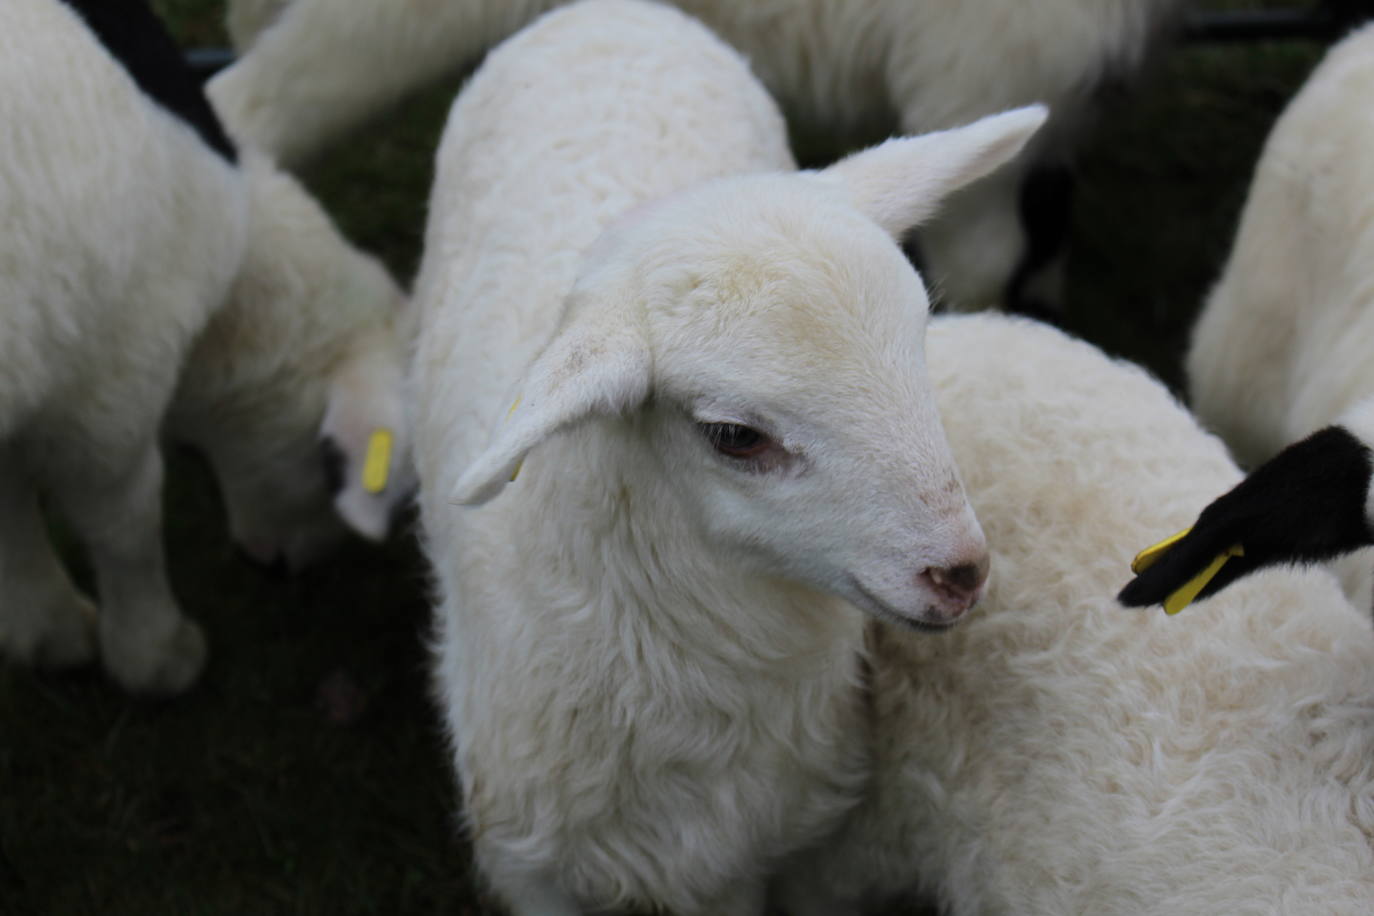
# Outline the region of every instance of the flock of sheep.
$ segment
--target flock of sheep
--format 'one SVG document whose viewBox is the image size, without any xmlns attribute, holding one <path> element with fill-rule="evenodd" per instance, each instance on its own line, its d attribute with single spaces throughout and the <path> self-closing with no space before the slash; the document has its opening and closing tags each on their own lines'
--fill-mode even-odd
<svg viewBox="0 0 1374 916">
<path fill-rule="evenodd" d="M 924 892 L 950 914 L 1367 914 L 1374 911 L 1374 638 L 1368 556 L 1297 568 L 1371 543 L 1374 375 L 1362 353 L 1374 325 L 1374 26 L 1337 45 L 1278 124 L 1261 160 L 1232 255 L 1199 323 L 1187 366 L 1196 419 L 1148 374 L 1042 323 L 990 313 L 929 317 L 928 283 L 954 311 L 1056 297 L 1057 265 L 1034 258 L 1017 205 L 1029 169 L 1063 161 L 1102 81 L 1133 70 L 1182 0 L 1026 0 L 765 2 L 238 0 L 228 22 L 242 57 L 199 93 L 141 0 L 2 0 L 0 26 L 0 654 L 18 664 L 67 668 L 97 659 L 133 693 L 178 694 L 201 672 L 205 637 L 171 597 L 161 542 L 162 437 L 202 448 L 223 490 L 234 541 L 262 563 L 305 564 L 348 528 L 376 540 L 414 492 L 434 579 L 436 693 L 462 791 L 464 819 L 483 878 L 516 916 L 635 910 L 729 916 L 849 914 L 888 897 Z M 438 153 L 422 262 L 409 297 L 374 259 L 350 246 L 287 171 L 359 121 L 492 48 L 454 102 Z M 843 134 L 887 117 L 906 134 L 812 172 L 795 168 L 781 110 Z M 1235 544 L 1185 619 L 1122 608 L 1117 596 L 1136 551 L 1198 520 L 1195 530 L 1122 593 L 1155 603 Z M 72 524 L 96 569 L 99 610 L 73 586 L 46 538 L 39 494 Z M 924 259 L 918 275 L 900 244 L 915 229 Z M 1258 472 L 1204 511 L 1243 479 L 1226 446 Z"/>
</svg>

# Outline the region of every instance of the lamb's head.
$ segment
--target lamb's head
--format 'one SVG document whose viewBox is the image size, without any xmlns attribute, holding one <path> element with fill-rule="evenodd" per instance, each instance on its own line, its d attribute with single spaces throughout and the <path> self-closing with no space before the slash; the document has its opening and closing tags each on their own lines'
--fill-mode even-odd
<svg viewBox="0 0 1374 916">
<path fill-rule="evenodd" d="M 353 248 L 340 236 L 316 202 L 293 179 L 254 156 L 246 164 L 251 200 L 250 232 L 243 264 L 227 303 L 214 318 L 194 351 L 178 397 L 176 430 L 206 452 L 222 488 L 234 540 L 251 558 L 270 565 L 282 560 L 294 569 L 316 558 L 342 537 L 346 526 L 374 541 L 386 536 L 393 511 L 414 489 L 403 397 L 407 308 L 403 293 L 379 262 Z"/>
<path fill-rule="evenodd" d="M 875 616 L 918 626 L 948 626 L 979 599 L 988 571 L 987 548 L 952 461 L 925 370 L 923 348 L 929 298 L 895 240 L 933 210 L 940 198 L 1012 157 L 1044 118 L 1039 108 L 1013 112 L 940 134 L 890 142 L 817 174 L 750 176 L 721 180 L 646 206 L 613 226 L 589 253 L 558 332 L 524 377 L 519 404 L 456 487 L 459 502 L 482 502 L 496 495 L 530 449 L 554 431 L 600 416 L 622 425 L 615 447 L 630 450 L 628 468 L 653 468 L 703 534 L 705 542 L 761 571 L 840 595 Z"/>
</svg>

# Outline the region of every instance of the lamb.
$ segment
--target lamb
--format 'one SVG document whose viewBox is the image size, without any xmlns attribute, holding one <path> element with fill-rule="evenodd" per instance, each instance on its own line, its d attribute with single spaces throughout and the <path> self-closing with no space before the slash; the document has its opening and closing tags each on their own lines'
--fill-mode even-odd
<svg viewBox="0 0 1374 916">
<path fill-rule="evenodd" d="M 855 899 L 924 889 L 952 916 L 1271 914 L 1325 916 L 1374 913 L 1374 632 L 1325 570 L 1264 571 L 1176 617 L 1117 608 L 1111 592 L 1138 545 L 1188 520 L 1199 498 L 1230 486 L 1240 476 L 1220 441 L 1209 435 L 1146 373 L 1034 323 L 984 314 L 934 321 L 929 334 L 930 369 L 954 454 L 989 542 L 997 574 L 977 614 L 938 640 L 922 640 L 884 624 L 871 631 L 875 746 L 872 787 L 853 817 L 809 863 L 814 888 L 795 887 L 790 916 L 852 912 Z"/>
<path fill-rule="evenodd" d="M 1241 544 L 1246 554 L 1226 564 L 1204 593 L 1212 593 L 1252 570 L 1275 563 L 1322 561 L 1374 543 L 1374 516 L 1370 510 L 1370 446 L 1374 444 L 1374 371 L 1366 355 L 1374 336 L 1374 132 L 1374 26 L 1370 24 L 1334 47 L 1278 120 L 1260 158 L 1231 255 L 1197 323 L 1187 361 L 1190 394 L 1201 419 L 1224 438 L 1244 465 L 1264 463 L 1241 487 L 1208 506 L 1188 537 L 1123 592 L 1122 600 L 1138 605 L 1163 600 L 1231 544 Z M 1367 552 L 1345 560 L 1344 568 L 1353 600 L 1370 607 L 1368 579 L 1374 564 Z"/>
<path fill-rule="evenodd" d="M 412 378 L 422 526 L 437 586 L 437 680 L 479 868 L 516 914 L 563 914 L 635 906 L 720 916 L 761 913 L 767 878 L 791 852 L 826 833 L 855 798 L 865 770 L 860 677 L 863 611 L 917 628 L 945 628 L 977 601 L 987 574 L 984 541 L 949 458 L 922 366 L 927 293 L 893 238 L 928 214 L 943 196 L 1012 157 L 1044 119 L 1044 109 L 1019 110 L 941 134 L 895 140 L 815 174 L 793 174 L 782 118 L 739 57 L 678 11 L 640 0 L 588 0 L 551 13 L 495 50 L 454 103 L 441 145 L 416 299 L 419 333 Z"/>
<path fill-rule="evenodd" d="M 1243 465 L 1255 465 L 1332 421 L 1374 391 L 1374 368 L 1366 357 L 1368 341 L 1374 340 L 1374 228 L 1374 113 L 1367 101 L 1374 95 L 1374 27 L 1371 23 L 1333 47 L 1277 121 L 1261 155 L 1230 257 L 1198 320 L 1186 362 L 1190 398 L 1202 421 L 1225 439 Z"/>
<path fill-rule="evenodd" d="M 762 4 L 729 0 L 675 0 L 676 5 L 705 22 L 746 55 L 808 137 L 840 135 L 847 142 L 886 135 L 895 125 L 908 134 L 948 128 L 1005 109 L 1040 100 L 1056 112 L 1051 126 L 1041 135 L 1035 160 L 1062 167 L 1100 83 L 1136 71 L 1155 37 L 1174 21 L 1182 0 L 972 0 L 886 0 L 858 5 L 848 0 L 774 0 Z M 210 83 L 209 91 L 234 132 L 294 165 L 414 90 L 473 63 L 487 47 L 564 0 L 444 0 L 423 4 L 375 0 L 293 0 L 271 17 L 262 0 L 235 0 L 229 11 L 244 56 Z M 921 233 L 920 246 L 941 299 L 957 309 L 977 309 L 1012 299 L 1052 306 L 1057 294 L 1052 270 L 1033 270 L 1018 213 L 1018 189 L 1032 159 L 1026 158 L 960 193 Z"/>
<path fill-rule="evenodd" d="M 165 81 L 181 60 L 154 16 L 139 3 L 87 3 L 77 11 L 54 0 L 7 0 L 0 9 L 0 196 L 7 229 L 0 241 L 0 612 L 0 654 L 25 664 L 81 665 L 98 650 L 110 675 L 130 692 L 169 694 L 187 689 L 202 668 L 206 648 L 201 630 L 180 613 L 167 581 L 161 539 L 159 426 L 167 415 L 167 436 L 204 450 L 221 481 L 235 540 L 262 559 L 305 560 L 342 530 L 334 513 L 364 535 L 380 538 L 406 486 L 409 447 L 403 412 L 402 294 L 379 264 L 349 247 L 299 185 L 257 154 L 214 144 L 214 118 L 203 98 Z M 70 583 L 48 540 L 38 507 L 42 489 L 88 547 L 97 578 L 101 613 Z M 332 505 L 320 444 L 342 474 Z M 119 56 L 103 50 L 98 33 Z"/>
</svg>

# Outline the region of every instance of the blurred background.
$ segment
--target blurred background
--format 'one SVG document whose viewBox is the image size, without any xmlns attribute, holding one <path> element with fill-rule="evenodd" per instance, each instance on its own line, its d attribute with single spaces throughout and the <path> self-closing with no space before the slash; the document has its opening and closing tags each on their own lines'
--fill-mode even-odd
<svg viewBox="0 0 1374 916">
<path fill-rule="evenodd" d="M 130 699 L 97 671 L 58 678 L 0 665 L 0 914 L 486 913 L 458 827 L 455 789 L 427 687 L 428 608 L 425 570 L 408 523 L 380 550 L 356 541 L 329 562 L 290 580 L 275 580 L 233 556 L 216 493 L 206 470 L 188 456 L 173 455 L 166 507 L 171 576 L 182 606 L 206 628 L 212 655 L 202 680 L 186 696 L 159 703 Z M 1255 159 L 1272 121 L 1323 53 L 1320 42 L 1300 38 L 1238 42 L 1192 41 L 1168 47 L 1133 89 L 1114 92 L 1080 154 L 1068 271 L 1066 327 L 1110 352 L 1143 363 L 1177 389 L 1188 328 L 1227 252 Z M 407 283 L 419 259 L 434 148 L 459 79 L 426 92 L 331 150 L 303 175 L 349 237 L 384 260 Z M 225 47 L 222 0 L 152 0 L 184 47 Z M 1195 12 L 1292 9 L 1305 0 L 1230 2 L 1195 2 Z M 889 913 L 924 913 L 915 904 Z"/>
</svg>

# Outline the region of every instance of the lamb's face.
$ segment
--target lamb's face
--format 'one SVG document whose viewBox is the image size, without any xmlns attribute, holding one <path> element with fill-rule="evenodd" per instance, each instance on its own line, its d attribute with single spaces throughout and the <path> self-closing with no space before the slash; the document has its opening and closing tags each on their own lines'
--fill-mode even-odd
<svg viewBox="0 0 1374 916">
<path fill-rule="evenodd" d="M 336 548 L 345 539 L 346 529 L 331 510 L 326 489 L 313 479 L 320 476 L 319 470 L 307 462 L 279 461 L 257 473 L 230 475 L 221 474 L 232 539 L 245 558 L 264 568 L 295 572 L 315 562 Z M 285 489 L 279 484 L 283 478 L 297 482 L 295 486 Z"/>
<path fill-rule="evenodd" d="M 395 512 L 413 492 L 414 480 L 410 462 L 408 427 L 402 402 L 402 356 L 400 342 L 380 329 L 323 379 L 268 386 L 218 429 L 208 449 L 223 490 L 233 538 L 246 555 L 260 564 L 298 569 L 329 552 L 349 529 L 373 541 L 384 540 Z"/>
<path fill-rule="evenodd" d="M 248 398 L 219 406 L 214 421 L 197 439 L 213 466 L 223 495 L 232 540 L 245 557 L 263 566 L 299 569 L 328 552 L 342 540 L 346 530 L 330 508 L 326 469 L 316 432 L 327 395 L 322 384 L 313 384 L 289 393 L 264 391 L 266 398 Z"/>
<path fill-rule="evenodd" d="M 947 626 L 981 595 L 988 568 L 986 544 L 959 482 L 926 379 L 922 348 L 928 302 L 924 287 L 893 241 L 932 213 L 943 197 L 1011 158 L 1045 119 L 1045 110 L 1033 106 L 932 135 L 890 141 L 816 174 L 748 176 L 718 181 L 645 206 L 623 218 L 588 252 L 561 327 L 524 376 L 520 399 L 487 448 L 458 481 L 453 497 L 466 504 L 488 501 L 509 481 L 526 453 L 554 432 L 596 416 L 623 416 L 646 425 L 647 436 L 625 438 L 618 447 L 633 450 L 642 440 L 696 515 L 708 541 L 771 572 L 842 595 L 873 615 L 917 625 Z"/>
<path fill-rule="evenodd" d="M 980 597 L 988 569 L 987 547 L 952 460 L 925 372 L 923 348 L 928 299 L 920 279 L 890 237 L 853 212 L 805 194 L 782 194 L 762 180 L 757 202 L 739 182 L 695 213 L 696 218 L 671 223 L 696 227 L 691 239 L 665 232 L 665 250 L 692 252 L 690 258 L 657 258 L 638 252 L 637 263 L 655 265 L 635 281 L 653 357 L 653 379 L 646 414 L 651 445 L 710 540 L 736 556 L 749 556 L 766 571 L 841 595 L 875 616 L 934 627 L 953 623 Z"/>
</svg>

